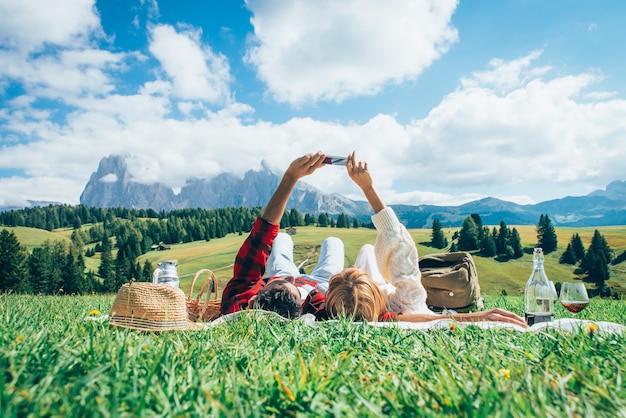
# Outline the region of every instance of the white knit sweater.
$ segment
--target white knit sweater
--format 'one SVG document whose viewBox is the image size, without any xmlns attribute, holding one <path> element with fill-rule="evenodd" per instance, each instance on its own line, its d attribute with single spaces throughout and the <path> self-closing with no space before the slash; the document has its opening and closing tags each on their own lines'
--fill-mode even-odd
<svg viewBox="0 0 626 418">
<path fill-rule="evenodd" d="M 421 282 L 421 273 L 419 269 L 419 257 L 414 241 L 404 226 L 399 221 L 393 209 L 387 207 L 371 217 L 372 221 L 378 232 L 374 247 L 377 265 L 383 278 L 389 283 L 379 286 L 387 298 L 388 309 L 393 312 L 402 313 L 433 313 L 426 306 L 426 291 Z"/>
</svg>

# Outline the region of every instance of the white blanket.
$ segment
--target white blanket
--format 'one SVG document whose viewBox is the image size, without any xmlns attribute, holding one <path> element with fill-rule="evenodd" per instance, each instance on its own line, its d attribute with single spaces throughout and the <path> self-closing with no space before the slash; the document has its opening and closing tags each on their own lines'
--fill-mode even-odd
<svg viewBox="0 0 626 418">
<path fill-rule="evenodd" d="M 603 332 L 624 334 L 626 330 L 626 326 L 612 322 L 583 320 L 572 318 L 567 318 L 559 319 L 549 322 L 538 323 L 530 327 L 524 328 L 516 325 L 499 322 L 476 322 L 472 323 L 464 322 L 457 322 L 448 318 L 419 323 L 405 322 L 401 321 L 397 322 L 373 322 L 368 324 L 372 326 L 383 327 L 395 327 L 412 330 L 421 331 L 433 329 L 449 329 L 452 327 L 460 327 L 473 326 L 487 329 L 502 328 L 506 328 L 521 332 L 535 332 L 550 329 L 558 329 L 564 331 L 576 333 L 582 329 L 589 332 Z M 244 312 L 255 312 L 262 315 L 274 316 L 281 319 L 286 320 L 286 319 L 273 312 L 254 310 L 247 310 L 223 316 L 209 323 L 202 324 L 207 328 L 216 326 L 228 321 L 238 318 Z M 297 319 L 311 326 L 315 326 L 320 323 L 315 321 L 315 317 L 311 314 L 306 314 Z"/>
<path fill-rule="evenodd" d="M 499 322 L 457 322 L 448 318 L 444 318 L 427 322 L 416 323 L 399 321 L 400 322 L 373 322 L 368 325 L 379 327 L 396 327 L 409 330 L 422 331 L 433 329 L 450 329 L 454 327 L 463 327 L 472 326 L 485 329 L 506 328 L 521 332 L 536 332 L 548 329 L 557 329 L 568 332 L 577 333 L 582 329 L 587 332 L 616 333 L 622 335 L 626 334 L 626 326 L 612 322 L 583 320 L 572 318 L 565 318 L 536 324 L 530 327 L 525 328 L 515 325 Z M 243 314 L 250 314 L 275 317 L 282 320 L 288 320 L 273 312 L 258 310 L 246 310 L 222 316 L 211 322 L 198 324 L 204 329 L 208 329 L 236 319 Z M 319 323 L 312 314 L 306 314 L 297 319 L 309 326 L 317 326 Z M 96 317 L 87 317 L 84 319 L 102 321 L 108 319 L 108 314 Z"/>
<path fill-rule="evenodd" d="M 396 327 L 413 330 L 446 329 L 453 327 L 458 327 L 473 326 L 487 329 L 502 328 L 506 328 L 521 332 L 536 332 L 548 329 L 557 329 L 568 332 L 577 333 L 582 329 L 589 332 L 600 332 L 624 334 L 626 330 L 626 326 L 612 322 L 583 320 L 572 318 L 567 318 L 559 319 L 549 322 L 538 323 L 530 327 L 525 328 L 516 325 L 499 322 L 476 322 L 472 323 L 458 322 L 448 318 L 421 323 L 399 322 L 381 322 L 371 323 L 371 325 L 382 327 Z"/>
</svg>

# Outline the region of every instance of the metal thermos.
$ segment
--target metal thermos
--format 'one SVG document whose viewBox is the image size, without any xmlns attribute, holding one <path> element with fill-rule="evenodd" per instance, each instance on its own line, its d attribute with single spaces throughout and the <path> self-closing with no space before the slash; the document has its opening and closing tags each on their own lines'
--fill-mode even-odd
<svg viewBox="0 0 626 418">
<path fill-rule="evenodd" d="M 170 285 L 175 287 L 179 287 L 179 278 L 176 266 L 178 265 L 177 260 L 162 260 L 157 262 L 158 268 L 154 270 L 153 279 L 153 283 L 157 284 L 161 284 Z"/>
</svg>

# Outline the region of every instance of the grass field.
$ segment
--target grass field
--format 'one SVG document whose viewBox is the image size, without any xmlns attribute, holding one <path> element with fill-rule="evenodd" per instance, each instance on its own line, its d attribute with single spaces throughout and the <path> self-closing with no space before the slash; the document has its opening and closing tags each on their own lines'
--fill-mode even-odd
<svg viewBox="0 0 626 418">
<path fill-rule="evenodd" d="M 142 264 L 148 259 L 156 268 L 156 261 L 164 259 L 175 259 L 179 261 L 178 271 L 181 278 L 181 287 L 187 292 L 194 273 L 205 267 L 214 271 L 222 288 L 231 276 L 234 258 L 246 235 L 230 234 L 224 238 L 173 245 L 171 250 L 150 252 L 137 259 Z M 492 258 L 474 257 L 477 268 L 482 293 L 493 296 L 500 295 L 503 290 L 510 296 L 521 295 L 532 268 L 531 250 L 537 243 L 535 226 L 515 226 L 520 234 L 526 255 L 519 259 L 501 262 Z M 294 255 L 297 264 L 305 261 L 304 268 L 308 273 L 315 267 L 319 254 L 319 247 L 324 238 L 332 235 L 341 238 L 344 242 L 346 255 L 345 266 L 352 264 L 360 247 L 366 243 L 374 243 L 377 231 L 363 228 L 353 229 L 319 228 L 315 227 L 299 227 L 293 238 L 295 244 Z M 588 248 L 595 229 L 599 230 L 615 253 L 615 257 L 624 256 L 626 249 L 626 226 L 608 226 L 610 227 L 568 228 L 556 228 L 559 245 L 558 250 L 546 256 L 545 268 L 549 278 L 555 282 L 561 282 L 579 279 L 574 272 L 576 267 L 558 264 L 558 260 L 574 233 L 579 233 L 584 244 Z M 60 239 L 69 240 L 71 229 L 62 229 L 51 232 L 29 228 L 9 228 L 14 231 L 21 244 L 30 248 L 49 239 Z M 626 262 L 610 266 L 611 278 L 607 284 L 620 293 L 626 293 Z M 413 229 L 409 231 L 417 244 L 420 256 L 441 251 L 429 246 L 431 229 Z M 99 264 L 99 253 L 94 257 L 85 259 L 87 268 L 96 272 Z M 446 228 L 444 232 L 450 242 L 455 229 Z M 592 283 L 587 286 L 593 288 Z"/>
<path fill-rule="evenodd" d="M 318 323 L 314 328 L 298 321 L 282 321 L 246 317 L 203 331 L 148 333 L 109 327 L 106 322 L 84 320 L 93 309 L 108 314 L 114 295 L 78 296 L 25 296 L 0 293 L 0 413 L 2 417 L 180 417 L 248 417 L 332 417 L 427 416 L 474 417 L 624 417 L 626 409 L 626 387 L 622 373 L 626 359 L 626 336 L 593 332 L 586 327 L 573 334 L 555 330 L 538 333 L 461 326 L 418 332 L 395 328 L 380 328 L 344 321 Z M 582 319 L 605 320 L 626 324 L 624 301 L 597 299 L 581 315 Z M 487 297 L 487 307 L 500 306 L 520 313 L 521 297 Z M 562 307 L 557 307 L 556 317 L 570 316 Z"/>
</svg>

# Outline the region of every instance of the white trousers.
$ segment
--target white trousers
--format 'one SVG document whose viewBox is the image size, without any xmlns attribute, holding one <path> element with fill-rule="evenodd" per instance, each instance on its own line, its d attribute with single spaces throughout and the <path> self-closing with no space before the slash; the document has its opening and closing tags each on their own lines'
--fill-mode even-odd
<svg viewBox="0 0 626 418">
<path fill-rule="evenodd" d="M 374 250 L 374 246 L 370 244 L 365 244 L 360 250 L 355 261 L 354 267 L 356 267 L 367 272 L 370 277 L 376 285 L 380 287 L 387 284 L 387 281 L 384 279 L 377 266 L 377 264 Z"/>
</svg>

